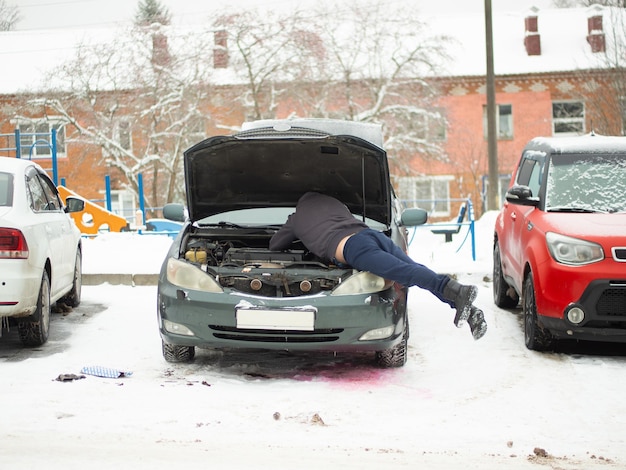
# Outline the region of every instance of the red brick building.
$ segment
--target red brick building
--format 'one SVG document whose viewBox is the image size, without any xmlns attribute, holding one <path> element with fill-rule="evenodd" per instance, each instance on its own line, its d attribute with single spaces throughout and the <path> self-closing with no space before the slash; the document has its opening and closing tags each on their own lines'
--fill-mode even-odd
<svg viewBox="0 0 626 470">
<path fill-rule="evenodd" d="M 535 136 L 584 134 L 593 130 L 603 134 L 623 134 L 622 96 L 616 91 L 614 70 L 620 66 L 609 61 L 621 44 L 612 43 L 620 9 L 590 8 L 535 10 L 520 12 L 493 17 L 498 139 L 498 171 L 501 176 L 499 191 L 502 195 L 509 182 L 509 176 L 526 142 Z M 448 219 L 458 211 L 459 199 L 471 197 L 478 217 L 486 209 L 485 200 L 488 166 L 486 130 L 486 100 L 484 18 L 452 17 L 430 19 L 431 29 L 455 37 L 450 53 L 452 57 L 451 65 L 438 76 L 429 78 L 442 91 L 436 105 L 447 125 L 434 124 L 426 137 L 442 146 L 443 156 L 437 159 L 417 154 L 411 156 L 411 174 L 397 174 L 395 183 L 401 199 L 417 201 L 430 209 L 433 219 Z M 47 132 L 56 126 L 59 130 L 59 174 L 69 188 L 88 199 L 103 201 L 106 175 L 111 178 L 114 198 L 113 208 L 131 216 L 138 205 L 134 194 L 124 189 L 122 174 L 103 164 L 101 148 L 72 143 L 74 129 L 58 127 L 54 115 L 40 109 L 35 121 L 26 121 L 14 102 L 25 95 L 18 90 L 8 92 L 0 87 L 0 134 L 10 134 L 17 128 L 24 132 Z M 222 125 L 236 127 L 245 119 L 245 110 L 234 107 L 231 97 L 239 92 L 237 87 L 224 85 L 206 102 L 207 109 L 220 115 Z M 222 34 L 217 34 L 214 53 L 219 55 L 216 67 L 228 65 L 227 38 Z M 131 140 L 136 137 L 132 130 L 120 128 L 117 138 Z M 290 116 L 295 111 L 286 105 L 278 107 L 277 118 Z M 226 132 L 208 123 L 204 129 L 205 136 Z M 48 163 L 45 149 L 35 149 L 45 168 Z M 0 148 L 11 148 L 11 137 L 5 137 Z M 22 144 L 28 146 L 32 138 L 24 138 Z M 7 33 L 0 41 L 6 41 L 12 33 Z"/>
</svg>

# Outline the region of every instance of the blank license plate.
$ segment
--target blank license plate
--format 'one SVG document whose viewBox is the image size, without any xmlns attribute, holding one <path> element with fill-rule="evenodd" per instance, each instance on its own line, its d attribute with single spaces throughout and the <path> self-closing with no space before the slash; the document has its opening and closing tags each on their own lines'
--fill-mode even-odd
<svg viewBox="0 0 626 470">
<path fill-rule="evenodd" d="M 278 310 L 256 309 L 237 309 L 236 314 L 237 328 L 246 329 L 294 330 L 299 331 L 314 331 L 314 326 L 315 312 L 311 310 Z"/>
</svg>

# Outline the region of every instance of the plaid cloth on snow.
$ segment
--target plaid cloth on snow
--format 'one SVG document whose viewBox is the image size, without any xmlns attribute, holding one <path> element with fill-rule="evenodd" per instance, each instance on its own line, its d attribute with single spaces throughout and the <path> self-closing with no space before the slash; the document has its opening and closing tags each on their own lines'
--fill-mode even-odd
<svg viewBox="0 0 626 470">
<path fill-rule="evenodd" d="M 81 373 L 86 374 L 97 376 L 99 377 L 112 378 L 128 377 L 132 375 L 132 372 L 128 371 L 121 371 L 116 369 L 99 366 L 87 366 L 82 368 Z"/>
</svg>

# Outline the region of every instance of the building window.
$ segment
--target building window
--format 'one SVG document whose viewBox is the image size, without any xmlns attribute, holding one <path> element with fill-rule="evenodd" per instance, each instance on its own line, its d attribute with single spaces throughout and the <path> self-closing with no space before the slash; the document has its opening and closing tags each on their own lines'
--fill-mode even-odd
<svg viewBox="0 0 626 470">
<path fill-rule="evenodd" d="M 129 119 L 119 119 L 114 123 L 113 132 L 113 139 L 118 142 L 121 148 L 128 151 L 132 150 L 132 138 L 131 125 Z"/>
<path fill-rule="evenodd" d="M 202 141 L 206 138 L 206 134 L 204 126 L 204 120 L 199 117 L 195 117 L 188 120 L 187 125 L 184 131 L 187 143 L 190 146 Z"/>
<path fill-rule="evenodd" d="M 496 134 L 499 140 L 513 139 L 513 124 L 512 105 L 508 104 L 504 105 L 496 105 Z M 483 120 L 484 136 L 486 140 L 488 136 L 488 121 L 487 106 L 483 106 Z"/>
<path fill-rule="evenodd" d="M 427 210 L 430 216 L 437 217 L 450 215 L 450 182 L 454 178 L 451 176 L 435 176 L 431 177 L 401 177 L 397 179 L 398 187 L 398 196 L 407 207 L 420 207 Z"/>
<path fill-rule="evenodd" d="M 413 121 L 413 125 L 412 126 L 417 136 L 425 141 L 438 142 L 442 142 L 446 141 L 447 135 L 446 129 L 447 121 L 445 117 L 444 110 L 441 108 L 433 108 L 431 112 L 418 114 Z"/>
<path fill-rule="evenodd" d="M 561 102 L 553 102 L 552 107 L 553 129 L 553 135 L 579 135 L 585 133 L 584 110 L 584 103 L 579 101 L 565 101 Z"/>
<path fill-rule="evenodd" d="M 52 152 L 52 141 L 51 134 L 53 129 L 56 130 L 57 157 L 66 155 L 65 134 L 65 128 L 63 124 L 48 118 L 48 120 L 21 121 L 17 123 L 17 128 L 20 132 L 20 148 L 22 157 L 34 159 L 39 158 L 51 158 Z"/>
<path fill-rule="evenodd" d="M 137 209 L 134 194 L 127 190 L 111 190 L 111 209 L 114 213 L 123 217 L 129 222 L 134 223 L 135 219 L 135 213 Z"/>
</svg>

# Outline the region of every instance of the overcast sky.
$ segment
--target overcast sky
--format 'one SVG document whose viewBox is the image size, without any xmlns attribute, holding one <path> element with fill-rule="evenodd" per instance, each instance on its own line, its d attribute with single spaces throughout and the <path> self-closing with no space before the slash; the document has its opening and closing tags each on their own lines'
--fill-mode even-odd
<svg viewBox="0 0 626 470">
<path fill-rule="evenodd" d="M 72 27 L 91 27 L 114 26 L 121 23 L 132 21 L 140 0 L 7 0 L 7 4 L 19 7 L 21 19 L 15 28 L 20 30 L 49 29 Z M 265 7 L 274 9 L 287 8 L 296 5 L 317 4 L 318 0 L 162 0 L 172 14 L 174 23 L 185 22 L 194 22 L 206 17 L 212 12 L 224 5 L 238 4 L 245 6 Z M 484 12 L 484 0 L 386 0 L 390 2 L 406 4 L 408 8 L 416 8 L 425 14 L 447 14 L 451 12 L 458 14 Z M 533 6 L 545 8 L 552 4 L 552 0 L 492 0 L 492 11 L 516 11 L 525 10 Z M 359 0 L 343 0 L 346 2 Z"/>
</svg>

